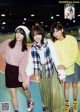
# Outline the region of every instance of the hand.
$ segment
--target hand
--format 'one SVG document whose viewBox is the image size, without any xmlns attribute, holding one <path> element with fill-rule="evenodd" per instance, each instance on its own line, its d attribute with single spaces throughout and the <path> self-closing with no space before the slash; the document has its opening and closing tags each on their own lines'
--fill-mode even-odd
<svg viewBox="0 0 80 112">
<path fill-rule="evenodd" d="M 63 65 L 59 65 L 58 64 L 57 69 L 62 70 L 62 69 L 66 69 L 67 68 Z"/>
<path fill-rule="evenodd" d="M 35 74 L 35 77 L 36 81 L 40 81 L 40 76 L 37 74 Z"/>
<path fill-rule="evenodd" d="M 62 80 L 59 81 L 61 82 L 59 83 L 64 84 L 65 80 L 66 82 L 66 77 Z"/>
<path fill-rule="evenodd" d="M 26 86 L 27 88 L 30 84 L 29 80 L 30 81 L 29 77 L 26 77 L 26 78 L 23 82 L 22 84 L 24 89 L 26 89 Z"/>
<path fill-rule="evenodd" d="M 58 78 L 59 78 L 61 84 L 63 84 L 66 80 L 66 76 L 64 75 L 58 74 Z"/>
</svg>

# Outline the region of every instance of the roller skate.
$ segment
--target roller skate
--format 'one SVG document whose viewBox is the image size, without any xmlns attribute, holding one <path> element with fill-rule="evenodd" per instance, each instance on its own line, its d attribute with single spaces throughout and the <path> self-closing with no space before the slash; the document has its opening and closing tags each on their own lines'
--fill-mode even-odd
<svg viewBox="0 0 80 112">
<path fill-rule="evenodd" d="M 69 102 L 65 102 L 64 111 L 65 112 L 70 112 Z"/>
</svg>

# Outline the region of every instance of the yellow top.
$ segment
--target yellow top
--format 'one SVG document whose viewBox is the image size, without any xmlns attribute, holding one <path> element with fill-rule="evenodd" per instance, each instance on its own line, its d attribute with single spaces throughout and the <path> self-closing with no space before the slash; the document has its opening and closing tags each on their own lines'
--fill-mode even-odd
<svg viewBox="0 0 80 112">
<path fill-rule="evenodd" d="M 65 66 L 66 67 L 65 72 L 66 70 L 67 75 L 70 75 L 74 73 L 74 65 L 77 59 L 78 51 L 78 44 L 76 38 L 74 38 L 74 37 L 70 35 L 66 35 L 66 36 L 67 37 L 62 40 L 58 40 L 53 44 L 55 44 L 55 48 L 57 52 L 60 63 L 60 64 Z"/>
<path fill-rule="evenodd" d="M 79 50 L 77 59 L 76 63 L 80 66 L 80 50 Z"/>
</svg>

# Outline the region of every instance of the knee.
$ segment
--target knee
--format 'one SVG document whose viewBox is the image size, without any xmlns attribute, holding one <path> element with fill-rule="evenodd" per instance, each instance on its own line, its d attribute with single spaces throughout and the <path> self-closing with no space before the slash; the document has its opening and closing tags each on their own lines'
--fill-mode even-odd
<svg viewBox="0 0 80 112">
<path fill-rule="evenodd" d="M 78 83 L 72 83 L 72 87 L 75 88 L 79 87 L 78 86 Z"/>
<path fill-rule="evenodd" d="M 12 99 L 17 97 L 17 93 L 18 92 L 14 91 L 9 92 L 11 93 L 11 97 Z"/>
<path fill-rule="evenodd" d="M 69 89 L 70 88 L 70 84 L 65 84 L 64 87 L 65 89 Z"/>
</svg>

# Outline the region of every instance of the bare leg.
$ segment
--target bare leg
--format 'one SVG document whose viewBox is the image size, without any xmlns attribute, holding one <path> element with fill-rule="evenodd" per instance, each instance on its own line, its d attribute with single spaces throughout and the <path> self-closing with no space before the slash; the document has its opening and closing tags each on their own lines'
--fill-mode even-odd
<svg viewBox="0 0 80 112">
<path fill-rule="evenodd" d="M 13 105 L 13 106 L 15 110 L 18 109 L 18 105 L 17 92 L 17 88 L 10 88 L 11 98 Z"/>
<path fill-rule="evenodd" d="M 22 89 L 28 100 L 29 99 L 31 98 L 31 96 L 30 92 L 28 88 L 24 90 L 22 87 Z"/>
<path fill-rule="evenodd" d="M 22 89 L 24 93 L 27 98 L 27 110 L 31 112 L 33 112 L 33 108 L 34 102 L 32 102 L 31 96 L 30 92 L 28 88 L 27 89 L 23 89 L 22 87 Z"/>
<path fill-rule="evenodd" d="M 73 98 L 76 99 L 77 99 L 78 91 L 78 83 L 76 82 L 77 83 L 72 83 L 73 91 Z"/>
<path fill-rule="evenodd" d="M 65 104 L 64 108 L 65 112 L 69 112 L 69 95 L 70 83 L 64 83 L 64 92 L 65 100 Z"/>
<path fill-rule="evenodd" d="M 73 101 L 72 108 L 74 112 L 78 112 L 78 103 L 77 99 L 78 91 L 78 83 L 76 82 L 77 83 L 72 83 L 73 91 Z"/>
<path fill-rule="evenodd" d="M 64 83 L 64 92 L 65 100 L 69 100 L 69 95 L 70 83 Z"/>
</svg>

